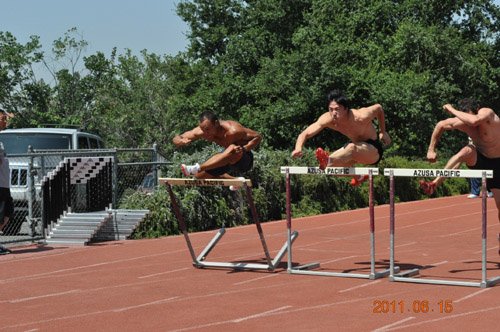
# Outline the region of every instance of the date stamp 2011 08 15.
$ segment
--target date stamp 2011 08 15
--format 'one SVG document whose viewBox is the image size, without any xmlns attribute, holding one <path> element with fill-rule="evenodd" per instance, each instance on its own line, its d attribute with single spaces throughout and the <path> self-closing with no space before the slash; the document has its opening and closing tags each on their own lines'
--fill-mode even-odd
<svg viewBox="0 0 500 332">
<path fill-rule="evenodd" d="M 436 301 L 422 300 L 404 301 L 406 300 L 373 300 L 373 313 L 376 314 L 399 313 L 430 313 L 434 312 L 439 313 L 444 313 L 448 314 L 453 312 L 453 305 L 452 300 L 440 300 Z"/>
</svg>

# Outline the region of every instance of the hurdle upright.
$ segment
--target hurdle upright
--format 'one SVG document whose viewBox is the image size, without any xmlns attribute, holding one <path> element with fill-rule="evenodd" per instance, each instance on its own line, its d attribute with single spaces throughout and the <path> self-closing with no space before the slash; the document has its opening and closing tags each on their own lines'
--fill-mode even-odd
<svg viewBox="0 0 500 332">
<path fill-rule="evenodd" d="M 286 209 L 287 223 L 288 253 L 288 265 L 287 269 L 290 274 L 299 274 L 355 278 L 370 279 L 372 280 L 387 276 L 391 270 L 375 271 L 375 222 L 374 213 L 373 190 L 373 176 L 379 174 L 378 168 L 352 167 L 327 167 L 324 171 L 316 167 L 305 167 L 285 166 L 280 169 L 282 174 L 286 174 Z M 292 265 L 292 238 L 291 225 L 292 221 L 291 204 L 290 174 L 305 175 L 303 174 L 316 175 L 328 175 L 339 176 L 362 175 L 369 175 L 369 205 L 370 227 L 370 274 L 339 272 L 315 271 L 310 270 L 320 266 L 320 263 L 311 263 L 294 267 Z M 399 267 L 394 268 L 399 271 Z"/>
<path fill-rule="evenodd" d="M 407 282 L 429 284 L 450 285 L 476 287 L 486 288 L 494 285 L 500 282 L 500 276 L 492 279 L 487 279 L 486 270 L 486 261 L 487 219 L 487 201 L 486 178 L 493 178 L 493 170 L 437 169 L 406 169 L 388 168 L 384 170 L 384 175 L 390 177 L 390 272 L 389 281 Z M 428 279 L 412 278 L 420 273 L 418 268 L 417 268 L 397 274 L 394 273 L 394 260 L 395 252 L 394 248 L 395 234 L 395 228 L 394 177 L 439 177 L 451 178 L 482 178 L 482 278 L 480 282 L 473 282 L 452 280 Z"/>
<path fill-rule="evenodd" d="M 171 199 L 172 208 L 176 217 L 178 220 L 180 229 L 183 234 L 193 262 L 193 265 L 197 268 L 226 268 L 236 270 L 266 270 L 271 271 L 275 270 L 281 261 L 288 247 L 288 243 L 284 244 L 273 260 L 270 256 L 258 215 L 253 199 L 251 189 L 252 182 L 248 179 L 211 179 L 159 178 L 159 183 L 165 185 Z M 220 229 L 197 257 L 188 234 L 187 227 L 178 202 L 171 186 L 186 186 L 190 187 L 209 186 L 222 186 L 226 187 L 233 186 L 243 187 L 246 192 L 247 199 L 251 212 L 253 221 L 256 226 L 264 253 L 267 264 L 240 262 L 222 262 L 204 261 L 210 252 L 216 245 L 225 233 L 225 226 Z M 298 235 L 298 232 L 294 232 L 291 236 L 292 243 Z"/>
</svg>

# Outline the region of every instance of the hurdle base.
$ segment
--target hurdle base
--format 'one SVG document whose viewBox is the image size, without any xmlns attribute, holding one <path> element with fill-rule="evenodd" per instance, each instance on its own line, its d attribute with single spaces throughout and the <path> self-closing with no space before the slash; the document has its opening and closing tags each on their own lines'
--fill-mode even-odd
<svg viewBox="0 0 500 332">
<path fill-rule="evenodd" d="M 293 269 L 288 269 L 288 271 L 293 270 L 304 270 L 315 269 L 320 267 L 320 263 L 318 262 L 312 262 L 314 263 L 310 263 L 297 266 L 292 268 Z"/>
<path fill-rule="evenodd" d="M 353 278 L 370 279 L 370 275 L 366 274 L 345 273 L 339 272 L 316 271 L 292 269 L 287 270 L 290 274 L 309 275 L 325 276 L 330 277 L 338 277 Z"/>
<path fill-rule="evenodd" d="M 225 233 L 225 229 L 221 228 L 216 234 L 198 257 L 193 263 L 193 267 L 200 268 L 231 269 L 236 270 L 261 270 L 274 271 L 277 267 L 283 258 L 288 249 L 288 243 L 286 242 L 284 244 L 270 264 L 248 263 L 241 263 L 205 261 L 206 258 L 209 253 L 215 246 Z M 296 230 L 291 235 L 291 243 L 293 243 L 299 234 Z"/>
<path fill-rule="evenodd" d="M 225 233 L 225 228 L 221 228 L 215 235 L 212 239 L 202 251 L 197 258 L 198 263 L 199 262 L 204 261 L 210 252 L 215 246 Z"/>
<path fill-rule="evenodd" d="M 314 275 L 333 277 L 356 278 L 373 280 L 385 277 L 390 274 L 390 269 L 374 272 L 376 273 L 365 274 L 353 273 L 339 272 L 317 271 L 312 271 L 307 269 L 319 268 L 320 263 L 311 263 L 295 267 L 291 269 L 288 269 L 288 273 L 291 274 Z M 399 271 L 399 266 L 396 270 Z"/>
<path fill-rule="evenodd" d="M 240 270 L 264 270 L 273 271 L 274 269 L 273 267 L 266 264 L 250 263 L 241 263 L 219 262 L 213 262 L 206 261 L 202 262 L 193 263 L 194 267 L 202 269 L 203 268 L 227 269 Z"/>
<path fill-rule="evenodd" d="M 456 286 L 475 287 L 484 288 L 491 287 L 500 282 L 500 277 L 493 278 L 485 281 L 476 282 L 458 281 L 453 280 L 427 279 L 416 278 L 396 276 L 396 275 L 389 279 L 392 281 L 399 282 L 417 283 L 424 284 L 430 284 L 445 285 Z"/>
<path fill-rule="evenodd" d="M 385 269 L 387 270 L 377 271 L 374 273 L 370 273 L 369 278 L 371 280 L 373 280 L 385 277 L 390 276 L 391 272 L 391 270 L 389 269 Z M 394 267 L 394 270 L 396 273 L 400 271 L 400 268 L 398 267 Z"/>
<path fill-rule="evenodd" d="M 484 288 L 491 287 L 499 283 L 500 283 L 500 276 L 490 279 L 486 280 L 486 282 L 481 282 L 481 288 Z"/>
<path fill-rule="evenodd" d="M 394 278 L 406 278 L 414 276 L 419 274 L 420 270 L 417 268 L 399 273 L 399 267 L 395 267 L 395 272 L 398 274 L 391 275 L 389 279 L 393 282 Z"/>
</svg>

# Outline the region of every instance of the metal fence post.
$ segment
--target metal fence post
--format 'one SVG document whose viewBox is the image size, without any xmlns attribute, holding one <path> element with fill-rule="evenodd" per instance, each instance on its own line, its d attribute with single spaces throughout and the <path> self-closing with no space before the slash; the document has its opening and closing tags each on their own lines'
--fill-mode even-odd
<svg viewBox="0 0 500 332">
<path fill-rule="evenodd" d="M 117 205 L 118 187 L 118 162 L 117 153 L 115 150 L 112 154 L 113 159 L 112 160 L 113 165 L 112 166 L 112 209 L 116 209 Z"/>
<path fill-rule="evenodd" d="M 158 159 L 157 145 L 155 142 L 153 145 L 152 160 L 152 162 L 156 162 L 155 163 L 153 166 L 153 176 L 155 187 L 155 189 L 158 185 L 158 163 L 157 165 Z"/>
<path fill-rule="evenodd" d="M 35 172 L 34 166 L 33 147 L 30 145 L 28 148 L 29 158 L 27 174 L 28 190 L 29 190 L 28 199 L 28 220 L 27 220 L 30 230 L 32 238 L 34 235 L 33 227 L 32 225 L 34 221 L 33 210 L 33 205 L 36 200 L 36 194 L 34 174 Z"/>
</svg>

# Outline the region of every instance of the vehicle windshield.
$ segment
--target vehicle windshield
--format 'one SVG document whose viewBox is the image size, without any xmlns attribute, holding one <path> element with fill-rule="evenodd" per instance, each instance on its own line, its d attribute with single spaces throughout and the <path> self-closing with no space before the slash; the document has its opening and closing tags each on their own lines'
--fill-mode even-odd
<svg viewBox="0 0 500 332">
<path fill-rule="evenodd" d="M 23 154 L 28 152 L 28 146 L 32 146 L 35 149 L 71 149 L 71 135 L 62 134 L 40 133 L 0 133 L 0 142 L 3 142 L 4 150 L 7 154 Z"/>
</svg>

